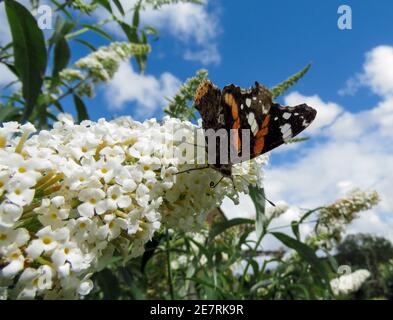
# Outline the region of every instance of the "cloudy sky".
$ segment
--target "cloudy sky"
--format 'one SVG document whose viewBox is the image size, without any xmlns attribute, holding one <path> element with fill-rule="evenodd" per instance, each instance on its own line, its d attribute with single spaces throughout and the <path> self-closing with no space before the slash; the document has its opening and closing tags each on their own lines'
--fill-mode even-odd
<svg viewBox="0 0 393 320">
<path fill-rule="evenodd" d="M 204 6 L 182 3 L 165 7 L 158 11 L 146 10 L 141 17 L 143 24 L 157 27 L 161 38 L 152 44 L 152 50 L 144 76 L 138 73 L 135 65 L 125 62 L 108 86 L 101 87 L 95 99 L 87 102 L 92 119 L 128 114 L 140 119 L 154 116 L 160 118 L 166 97 L 172 96 L 183 81 L 202 68 L 208 68 L 211 80 L 221 87 L 232 82 L 248 88 L 256 80 L 270 87 L 312 62 L 313 66 L 309 73 L 278 102 L 290 105 L 306 102 L 318 110 L 318 117 L 306 133 L 313 138 L 305 143 L 282 147 L 272 152 L 269 165 L 266 169 L 266 194 L 275 202 L 283 200 L 292 205 L 309 208 L 332 202 L 353 187 L 378 190 L 383 200 L 377 208 L 365 213 L 349 227 L 349 232 L 374 232 L 393 239 L 393 21 L 390 14 L 393 10 L 393 2 L 386 0 L 345 1 L 352 9 L 352 30 L 340 30 L 337 26 L 337 9 L 344 2 L 334 0 L 317 2 L 309 0 L 294 1 L 252 0 L 208 0 Z M 252 216 L 254 210 L 249 200 L 244 196 L 241 205 L 236 207 L 226 202 L 223 208 L 232 215 Z M 9 37 L 5 24 L 4 5 L 0 5 L 0 42 L 4 43 Z M 8 83 L 12 76 L 0 65 L 0 86 Z M 114 25 L 108 25 L 106 30 L 119 40 L 123 39 L 121 31 Z M 292 209 L 276 223 L 284 225 L 296 216 L 296 212 Z M 73 61 L 87 53 L 82 47 L 74 47 Z M 102 19 L 104 11 L 97 13 L 92 19 Z M 122 1 L 130 6 L 134 1 Z M 90 38 L 99 44 L 100 38 Z"/>
</svg>

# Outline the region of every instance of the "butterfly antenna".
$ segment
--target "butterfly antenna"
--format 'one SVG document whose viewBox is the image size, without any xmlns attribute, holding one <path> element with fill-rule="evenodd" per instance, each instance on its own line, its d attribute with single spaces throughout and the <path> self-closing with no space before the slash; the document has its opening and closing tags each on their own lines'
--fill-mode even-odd
<svg viewBox="0 0 393 320">
<path fill-rule="evenodd" d="M 217 183 L 214 183 L 212 180 L 210 183 L 210 187 L 214 189 L 215 188 L 217 187 L 219 183 L 223 180 L 224 176 L 222 176 Z"/>
</svg>

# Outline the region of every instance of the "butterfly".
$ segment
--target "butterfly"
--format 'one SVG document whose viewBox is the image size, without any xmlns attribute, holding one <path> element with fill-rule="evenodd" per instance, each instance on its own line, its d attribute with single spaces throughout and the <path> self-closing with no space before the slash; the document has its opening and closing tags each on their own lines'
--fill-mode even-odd
<svg viewBox="0 0 393 320">
<path fill-rule="evenodd" d="M 226 132 L 228 136 L 228 146 L 223 149 L 222 144 L 215 141 L 215 151 L 216 161 L 208 166 L 218 171 L 224 176 L 232 178 L 232 165 L 248 159 L 252 159 L 273 149 L 292 139 L 310 125 L 316 116 L 316 110 L 306 104 L 302 104 L 292 107 L 285 107 L 273 102 L 272 93 L 265 87 L 257 82 L 250 89 L 244 89 L 233 84 L 226 86 L 221 90 L 210 81 L 205 79 L 199 86 L 194 97 L 194 106 L 199 112 L 202 118 L 202 126 L 205 132 Z M 221 161 L 222 152 L 229 161 Z M 248 153 L 244 152 L 243 148 L 247 143 Z M 232 151 L 238 157 L 230 157 Z M 207 143 L 206 148 L 208 148 L 208 138 L 205 133 Z M 244 136 L 244 132 L 249 133 Z"/>
</svg>

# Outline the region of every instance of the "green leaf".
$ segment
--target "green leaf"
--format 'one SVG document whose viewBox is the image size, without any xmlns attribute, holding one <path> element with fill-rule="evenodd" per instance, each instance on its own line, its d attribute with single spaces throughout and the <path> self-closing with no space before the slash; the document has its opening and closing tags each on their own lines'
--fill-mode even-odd
<svg viewBox="0 0 393 320">
<path fill-rule="evenodd" d="M 140 17 L 141 1 L 138 1 L 134 8 L 134 13 L 132 23 L 133 27 L 137 28 L 139 27 Z"/>
<path fill-rule="evenodd" d="M 111 41 L 114 41 L 112 37 L 107 33 L 101 29 L 93 25 L 85 24 L 81 24 L 82 27 L 89 29 L 93 31 L 107 39 Z"/>
<path fill-rule="evenodd" d="M 22 84 L 22 91 L 26 104 L 22 120 L 22 123 L 26 121 L 32 113 L 41 90 L 47 64 L 47 54 L 44 36 L 42 30 L 38 27 L 37 22 L 30 12 L 23 6 L 17 2 L 12 0 L 6 0 L 5 5 L 7 16 L 11 31 L 13 41 L 14 57 L 14 64 Z"/>
<path fill-rule="evenodd" d="M 136 28 L 129 25 L 121 21 L 118 21 L 118 22 L 121 27 L 123 31 L 127 37 L 130 43 L 140 43 Z"/>
<path fill-rule="evenodd" d="M 119 0 L 113 0 L 113 1 L 120 13 L 124 16 L 125 14 L 125 12 L 121 3 Z"/>
<path fill-rule="evenodd" d="M 92 51 L 95 52 L 93 51 L 97 51 L 97 49 L 87 41 L 86 41 L 82 39 L 73 39 L 73 41 L 75 41 L 79 43 L 80 43 L 88 48 Z"/>
<path fill-rule="evenodd" d="M 67 20 L 66 20 L 60 16 L 57 16 L 55 24 L 55 30 L 52 36 L 49 40 L 50 47 L 51 46 L 55 44 L 60 40 L 62 39 L 76 26 L 74 22 Z"/>
<path fill-rule="evenodd" d="M 110 3 L 108 0 L 96 0 L 97 4 L 98 3 L 102 6 L 108 11 L 111 13 L 113 13 Z"/>
<path fill-rule="evenodd" d="M 255 222 L 254 221 L 250 219 L 240 218 L 236 218 L 234 219 L 229 220 L 219 223 L 215 224 L 212 228 L 209 234 L 209 241 L 212 241 L 214 238 L 228 229 L 235 226 L 243 224 L 252 224 Z"/>
<path fill-rule="evenodd" d="M 63 70 L 68 64 L 70 60 L 71 54 L 69 46 L 65 38 L 61 38 L 56 44 L 55 46 L 54 55 L 54 65 L 53 69 L 52 76 L 57 76 L 59 72 Z"/>
<path fill-rule="evenodd" d="M 299 222 L 297 221 L 292 221 L 291 224 L 291 228 L 293 232 L 296 237 L 296 239 L 300 241 L 300 235 L 299 226 Z"/>
<path fill-rule="evenodd" d="M 288 144 L 302 142 L 306 141 L 310 139 L 310 137 L 300 137 L 298 138 L 292 138 L 285 141 L 286 144 Z"/>
<path fill-rule="evenodd" d="M 281 95 L 285 92 L 299 80 L 306 74 L 311 67 L 311 64 L 308 64 L 307 66 L 294 75 L 288 78 L 288 79 L 277 85 L 273 88 L 271 90 L 274 99 Z"/>
<path fill-rule="evenodd" d="M 20 113 L 21 109 L 16 108 L 11 106 L 0 106 L 0 122 L 2 122 L 15 121 L 15 117 L 17 117 Z"/>
<path fill-rule="evenodd" d="M 249 194 L 254 204 L 256 211 L 255 230 L 256 228 L 257 239 L 261 235 L 263 231 L 266 227 L 265 204 L 266 203 L 264 189 L 259 187 L 250 185 L 249 188 Z"/>
<path fill-rule="evenodd" d="M 329 280 L 325 266 L 321 260 L 317 257 L 313 249 L 301 242 L 283 233 L 275 232 L 270 233 L 274 236 L 285 245 L 290 248 L 295 250 L 305 261 L 309 263 L 311 267 L 315 270 L 315 272 L 321 276 L 328 284 Z"/>
<path fill-rule="evenodd" d="M 95 274 L 94 277 L 97 280 L 98 284 L 104 295 L 103 299 L 112 300 L 117 300 L 119 297 L 121 291 L 119 282 L 117 278 L 110 269 L 103 269 L 103 270 Z"/>
<path fill-rule="evenodd" d="M 87 109 L 83 101 L 78 95 L 74 94 L 73 96 L 75 107 L 76 107 L 77 115 L 78 122 L 89 119 L 88 112 L 87 114 Z"/>
<path fill-rule="evenodd" d="M 159 39 L 159 34 L 157 30 L 156 28 L 155 30 L 155 28 L 151 26 L 148 26 L 144 28 L 144 30 L 147 35 L 152 35 L 153 37 L 153 41 L 155 41 Z"/>
</svg>

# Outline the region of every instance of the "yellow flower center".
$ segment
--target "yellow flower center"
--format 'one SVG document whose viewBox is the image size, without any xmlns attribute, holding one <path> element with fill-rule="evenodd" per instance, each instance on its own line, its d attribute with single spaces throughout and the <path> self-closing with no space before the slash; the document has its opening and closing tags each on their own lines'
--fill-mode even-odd
<svg viewBox="0 0 393 320">
<path fill-rule="evenodd" d="M 18 259 L 19 257 L 19 256 L 18 252 L 13 252 L 11 255 L 11 259 Z"/>
<path fill-rule="evenodd" d="M 98 201 L 94 198 L 92 198 L 88 201 L 92 204 L 96 204 L 97 202 Z"/>
<path fill-rule="evenodd" d="M 5 241 L 7 239 L 7 235 L 5 234 L 1 234 L 0 232 L 0 239 L 1 241 Z"/>
<path fill-rule="evenodd" d="M 108 172 L 108 169 L 106 168 L 102 168 L 101 171 L 104 175 L 105 174 Z"/>
<path fill-rule="evenodd" d="M 48 245 L 52 243 L 52 239 L 49 237 L 44 237 L 43 240 L 42 240 L 45 245 Z"/>
<path fill-rule="evenodd" d="M 25 173 L 27 171 L 25 167 L 19 167 L 18 170 L 19 173 Z"/>
<path fill-rule="evenodd" d="M 67 247 L 65 249 L 64 247 L 64 252 L 67 256 L 69 254 L 70 250 L 71 249 Z"/>
<path fill-rule="evenodd" d="M 14 190 L 16 191 L 14 191 L 16 195 L 19 195 L 23 192 L 18 188 L 16 189 Z"/>
<path fill-rule="evenodd" d="M 82 229 L 86 228 L 86 223 L 83 222 L 79 224 L 79 228 Z"/>
</svg>

